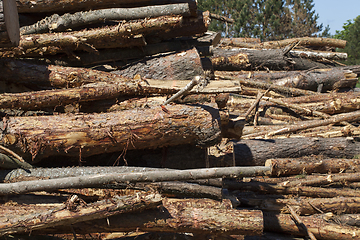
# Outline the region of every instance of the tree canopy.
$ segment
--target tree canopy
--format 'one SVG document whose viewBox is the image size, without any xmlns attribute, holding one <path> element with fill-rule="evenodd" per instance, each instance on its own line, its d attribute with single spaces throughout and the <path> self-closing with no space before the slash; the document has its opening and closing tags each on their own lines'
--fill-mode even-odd
<svg viewBox="0 0 360 240">
<path fill-rule="evenodd" d="M 360 37 L 360 15 L 353 20 L 348 20 L 343 26 L 343 30 L 339 31 L 336 31 L 336 33 L 334 37 L 338 39 L 342 39 L 347 41 L 347 43 L 346 47 L 342 51 L 347 53 L 348 54 L 348 58 L 346 62 L 345 63 L 349 65 L 355 65 L 360 64 L 360 45 L 359 41 Z"/>
<path fill-rule="evenodd" d="M 228 24 L 218 21 L 213 21 L 209 28 L 214 31 L 221 31 L 225 37 L 255 37 L 264 40 L 275 40 L 294 37 L 313 36 L 320 33 L 323 28 L 322 24 L 318 25 L 317 21 L 319 16 L 315 13 L 313 0 L 198 0 L 199 8 L 205 10 L 234 19 L 236 23 Z M 329 27 L 322 33 L 327 34 Z"/>
</svg>

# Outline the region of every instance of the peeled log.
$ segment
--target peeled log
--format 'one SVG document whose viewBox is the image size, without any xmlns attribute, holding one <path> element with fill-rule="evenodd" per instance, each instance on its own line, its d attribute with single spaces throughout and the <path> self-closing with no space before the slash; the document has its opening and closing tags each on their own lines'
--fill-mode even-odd
<svg viewBox="0 0 360 240">
<path fill-rule="evenodd" d="M 63 155 L 84 157 L 102 153 L 120 151 L 124 149 L 146 149 L 185 144 L 192 144 L 203 146 L 214 144 L 221 139 L 219 110 L 208 106 L 203 108 L 194 106 L 174 105 L 166 105 L 168 113 L 163 111 L 161 107 L 155 108 L 145 108 L 108 113 L 83 115 L 77 114 L 25 117 L 11 117 L 5 120 L 3 127 L 4 131 L 0 141 L 2 144 L 25 158 L 37 161 L 52 155 Z"/>
<path fill-rule="evenodd" d="M 7 47 L 18 46 L 20 39 L 20 33 L 18 13 L 15 0 L 1 0 L 0 3 L 0 47 Z"/>
<path fill-rule="evenodd" d="M 279 158 L 293 158 L 314 155 L 322 155 L 329 158 L 337 158 L 340 156 L 344 158 L 350 158 L 350 159 L 359 154 L 360 150 L 360 143 L 351 138 L 286 138 L 282 139 L 258 139 L 244 140 L 234 143 L 234 158 L 235 156 L 237 166 L 256 165 L 264 166 L 266 159 Z"/>
</svg>

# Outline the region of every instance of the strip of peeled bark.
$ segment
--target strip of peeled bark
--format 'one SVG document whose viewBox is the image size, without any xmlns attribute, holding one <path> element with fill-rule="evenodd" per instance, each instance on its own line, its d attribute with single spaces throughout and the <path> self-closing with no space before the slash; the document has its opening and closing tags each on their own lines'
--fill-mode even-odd
<svg viewBox="0 0 360 240">
<path fill-rule="evenodd" d="M 255 165 L 264 166 L 266 159 L 283 158 L 295 158 L 314 155 L 322 155 L 326 158 L 337 158 L 340 156 L 351 159 L 355 156 L 359 154 L 360 147 L 360 143 L 353 139 L 347 138 L 283 138 L 279 139 L 258 139 L 244 140 L 234 143 L 234 154 L 237 166 L 244 166 Z"/>
<path fill-rule="evenodd" d="M 190 170 L 157 171 L 150 171 L 145 173 L 111 174 L 102 174 L 52 179 L 19 182 L 13 183 L 6 183 L 0 184 L 0 195 L 19 194 L 36 191 L 52 191 L 57 189 L 74 188 L 80 188 L 93 187 L 101 185 L 120 182 L 120 183 L 135 182 L 149 182 L 164 181 L 185 180 L 206 179 L 210 178 L 235 177 L 240 177 L 264 175 L 268 175 L 270 167 L 228 167 L 226 168 L 209 168 Z"/>
<path fill-rule="evenodd" d="M 217 48 L 213 50 L 214 55 L 211 59 L 214 69 L 214 70 L 227 71 L 252 70 L 264 69 L 277 70 L 307 70 L 315 67 L 321 69 L 329 67 L 324 64 L 297 57 L 292 56 L 289 53 L 287 57 L 282 49 L 267 50 L 236 49 L 225 49 Z"/>
<path fill-rule="evenodd" d="M 17 216 L 15 214 L 11 214 L 11 220 L 4 223 L 0 224 L 0 236 L 11 234 L 24 233 L 36 230 L 55 227 L 65 225 L 73 224 L 80 222 L 97 219 L 101 219 L 118 214 L 139 211 L 155 207 L 161 204 L 162 199 L 160 194 L 138 194 L 134 196 L 116 197 L 100 201 L 82 206 L 82 203 L 65 203 L 59 208 L 44 212 L 33 214 Z"/>
<path fill-rule="evenodd" d="M 16 2 L 12 0 L 1 0 L 0 3 L 0 47 L 9 47 L 18 46 L 19 44 L 20 39 L 19 26 L 19 20 L 18 13 L 16 5 Z"/>
<path fill-rule="evenodd" d="M 307 46 L 326 47 L 324 46 L 331 47 L 343 48 L 345 47 L 347 42 L 344 40 L 328 38 L 303 37 L 301 38 L 296 38 L 286 39 L 278 41 L 274 41 L 262 42 L 262 43 L 254 41 L 250 42 L 244 41 L 226 41 L 225 44 L 228 45 L 236 47 L 247 48 L 254 48 L 261 49 L 265 48 L 270 49 L 274 49 L 283 48 L 295 42 L 297 43 L 298 41 L 298 46 Z"/>
<path fill-rule="evenodd" d="M 17 0 L 18 10 L 21 13 L 28 13 L 51 12 L 71 12 L 89 10 L 109 8 L 120 7 L 136 7 L 154 5 L 168 4 L 181 3 L 186 3 L 191 4 L 192 8 L 196 9 L 196 1 L 192 0 L 104 0 L 100 1 L 94 0 L 68 0 L 64 1 L 62 0 L 58 1 L 50 0 L 36 0 L 32 1 L 26 0 Z"/>
<path fill-rule="evenodd" d="M 360 231 L 358 228 L 344 225 L 340 225 L 327 222 L 320 217 L 307 216 L 305 217 L 300 217 L 301 220 L 306 227 L 309 232 L 313 233 L 317 240 L 349 240 L 356 239 L 360 237 Z M 306 234 L 300 230 L 299 226 L 294 222 L 292 216 L 289 214 L 278 214 L 264 213 L 264 230 L 274 232 L 288 233 L 289 234 L 299 236 L 306 236 Z"/>
<path fill-rule="evenodd" d="M 83 222 L 71 225 L 75 232 L 79 234 L 83 233 L 98 232 L 127 232 L 131 231 L 158 232 L 185 232 L 190 233 L 224 235 L 233 234 L 256 235 L 261 235 L 263 227 L 262 212 L 257 210 L 244 210 L 230 209 L 224 204 L 220 204 L 216 201 L 203 199 L 188 199 L 182 202 L 182 206 L 178 204 L 174 206 L 167 206 L 171 204 L 164 203 L 164 208 L 155 210 L 151 209 L 140 212 L 128 214 L 122 214 L 99 220 Z M 46 233 L 68 233 L 70 230 L 68 226 L 63 226 L 56 228 L 50 228 L 32 232 L 33 234 Z M 172 211 L 174 208 L 179 211 L 177 212 Z"/>
<path fill-rule="evenodd" d="M 219 110 L 209 107 L 202 107 L 178 105 L 167 105 L 168 113 L 164 112 L 160 106 L 156 108 L 147 108 L 97 114 L 74 114 L 47 116 L 21 117 L 9 117 L 4 124 L 5 128 L 0 142 L 18 154 L 37 161 L 45 157 L 55 155 L 80 156 L 84 157 L 107 152 L 114 152 L 126 149 L 146 149 L 185 144 L 193 144 L 201 146 L 212 145 L 221 139 L 220 120 Z"/>
<path fill-rule="evenodd" d="M 2 53 L 2 57 L 18 57 L 28 55 L 33 51 L 39 56 L 45 54 L 53 54 L 58 51 L 62 52 L 78 50 L 96 52 L 96 49 L 124 47 L 139 46 L 147 45 L 142 37 L 135 37 L 144 34 L 148 34 L 154 31 L 159 32 L 169 30 L 177 25 L 181 25 L 183 20 L 183 16 L 160 16 L 162 17 L 141 20 L 133 22 L 129 22 L 114 26 L 100 28 L 87 30 L 68 32 L 40 34 L 34 34 L 21 36 L 19 47 L 11 49 Z M 136 38 L 141 39 L 137 43 L 135 38 Z"/>
<path fill-rule="evenodd" d="M 265 166 L 270 166 L 272 169 L 272 176 L 285 176 L 302 174 L 323 173 L 337 173 L 347 171 L 356 172 L 360 172 L 360 159 L 350 159 L 328 158 L 319 158 L 308 157 L 299 159 L 293 158 L 287 158 L 269 159 L 265 161 Z"/>
<path fill-rule="evenodd" d="M 113 20 L 129 20 L 158 17 L 168 15 L 181 15 L 187 17 L 196 14 L 196 9 L 190 9 L 190 5 L 187 3 L 178 3 L 180 4 L 175 4 L 151 6 L 147 6 L 135 8 L 115 8 L 95 10 L 84 12 L 78 12 L 73 14 L 67 13 L 63 15 L 54 14 L 29 26 L 25 26 L 20 29 L 21 34 L 24 35 L 39 33 L 53 32 L 66 31 L 64 30 L 91 24 L 104 22 L 104 18 L 108 21 Z"/>
</svg>

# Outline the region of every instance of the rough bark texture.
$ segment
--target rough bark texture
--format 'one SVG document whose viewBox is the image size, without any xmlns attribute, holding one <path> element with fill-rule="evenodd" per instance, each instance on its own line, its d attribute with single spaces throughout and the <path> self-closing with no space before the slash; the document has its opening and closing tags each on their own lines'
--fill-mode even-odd
<svg viewBox="0 0 360 240">
<path fill-rule="evenodd" d="M 54 14 L 41 20 L 34 24 L 29 26 L 25 26 L 21 28 L 21 34 L 25 35 L 37 33 L 43 33 L 51 31 L 56 32 L 63 31 L 81 26 L 104 22 L 104 18 L 108 21 L 115 20 L 130 20 L 163 16 L 168 15 L 180 15 L 188 17 L 192 15 L 196 15 L 196 9 L 190 9 L 189 4 L 185 3 L 180 4 L 175 4 L 152 6 L 147 6 L 136 8 L 114 8 L 82 12 L 78 12 L 73 14 L 67 13 L 63 15 Z"/>
<path fill-rule="evenodd" d="M 236 161 L 236 165 L 240 166 L 245 165 L 264 165 L 267 159 L 276 158 L 287 158 L 291 157 L 293 158 L 314 155 L 322 155 L 329 158 L 337 158 L 342 157 L 351 159 L 360 153 L 360 143 L 353 139 L 343 138 L 286 138 L 284 139 L 260 139 L 244 140 L 234 143 L 234 154 Z"/>
<path fill-rule="evenodd" d="M 129 0 L 105 0 L 101 1 L 93 0 L 68 0 L 64 1 L 50 0 L 37 0 L 33 1 L 25 0 L 17 0 L 18 9 L 20 13 L 28 13 L 51 12 L 69 12 L 89 10 L 108 8 L 119 7 L 137 7 L 147 5 L 158 5 L 162 4 L 183 3 L 188 3 L 196 7 L 196 2 L 192 0 Z"/>
<path fill-rule="evenodd" d="M 136 230 L 150 232 L 158 231 L 165 232 L 187 232 L 203 234 L 234 234 L 261 235 L 263 226 L 262 212 L 257 210 L 243 210 L 229 209 L 229 204 L 220 204 L 212 200 L 200 199 L 188 199 L 183 202 L 175 205 L 174 204 L 165 203 L 163 209 L 151 210 L 146 210 L 140 213 L 124 214 L 108 217 L 108 223 L 106 219 L 79 223 L 71 225 L 76 233 L 103 232 L 125 231 L 126 232 Z M 69 227 L 58 227 L 60 228 L 45 229 L 40 232 L 44 233 L 54 233 L 69 232 Z M 34 234 L 41 231 L 35 231 Z"/>
<path fill-rule="evenodd" d="M 18 11 L 17 12 L 16 2 L 12 0 L 1 0 L 0 3 L 0 47 L 6 47 L 17 46 L 19 45 L 20 37 Z"/>
<path fill-rule="evenodd" d="M 1 143 L 20 154 L 37 160 L 51 155 L 86 156 L 102 153 L 120 151 L 124 149 L 136 149 L 153 148 L 184 144 L 210 145 L 218 141 L 221 135 L 219 110 L 209 107 L 197 107 L 176 105 L 172 106 L 167 106 L 168 113 L 164 112 L 161 107 L 148 109 L 140 109 L 99 114 L 91 114 L 87 115 L 77 114 L 30 117 L 12 117 L 4 121 Z"/>
<path fill-rule="evenodd" d="M 360 159 L 341 159 L 335 158 L 331 159 L 319 157 L 305 157 L 300 159 L 292 158 L 270 159 L 266 160 L 265 165 L 272 167 L 272 176 L 283 176 L 303 174 L 322 173 L 337 173 L 346 171 L 347 172 L 360 172 Z"/>
<path fill-rule="evenodd" d="M 260 70 L 264 69 L 277 70 L 305 70 L 313 68 L 328 68 L 325 64 L 315 62 L 297 57 L 291 56 L 289 53 L 287 57 L 282 50 L 252 50 L 234 49 L 228 50 L 219 48 L 213 49 L 214 55 L 211 60 L 213 64 L 214 70 L 228 71 L 236 70 L 234 71 L 243 70 Z"/>
<path fill-rule="evenodd" d="M 359 229 L 355 227 L 333 224 L 327 222 L 320 218 L 309 216 L 305 217 L 300 217 L 301 220 L 306 227 L 307 227 L 308 231 L 313 233 L 316 239 L 333 240 L 351 240 L 360 238 L 360 233 Z M 286 233 L 298 236 L 306 236 L 306 234 L 300 230 L 299 226 L 294 222 L 291 215 L 283 214 L 270 214 L 266 213 L 264 216 L 264 230 L 275 232 L 279 232 Z"/>
<path fill-rule="evenodd" d="M 7 218 L 11 218 L 11 221 L 6 221 L 0 224 L 0 235 L 5 235 L 19 233 L 23 233 L 35 230 L 64 225 L 72 224 L 89 220 L 106 218 L 106 217 L 121 213 L 140 211 L 149 208 L 153 208 L 160 204 L 162 199 L 160 195 L 152 194 L 147 195 L 139 195 L 124 197 L 114 197 L 113 199 L 109 199 L 82 206 L 82 203 L 65 203 L 61 207 L 40 213 L 36 215 L 32 214 L 23 215 L 19 218 L 12 216 L 7 216 Z"/>
<path fill-rule="evenodd" d="M 171 54 L 165 54 L 164 56 L 160 57 L 157 56 L 145 59 L 135 63 L 122 70 L 116 71 L 115 72 L 123 76 L 132 78 L 138 74 L 145 78 L 156 79 L 162 79 L 185 80 L 191 80 L 195 76 L 203 76 L 204 72 L 201 63 L 200 57 L 198 54 L 197 50 L 194 48 L 183 52 Z"/>
</svg>

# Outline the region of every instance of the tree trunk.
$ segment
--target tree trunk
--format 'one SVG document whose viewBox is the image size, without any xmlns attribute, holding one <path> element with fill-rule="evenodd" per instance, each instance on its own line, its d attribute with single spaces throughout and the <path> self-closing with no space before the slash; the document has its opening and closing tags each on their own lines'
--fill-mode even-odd
<svg viewBox="0 0 360 240">
<path fill-rule="evenodd" d="M 1 0 L 0 3 L 0 47 L 9 47 L 18 46 L 19 44 L 20 39 L 19 22 L 18 13 L 15 0 Z"/>
<path fill-rule="evenodd" d="M 220 204 L 214 200 L 197 199 L 186 199 L 178 204 L 165 202 L 164 208 L 153 210 L 146 210 L 140 213 L 124 214 L 109 217 L 108 220 L 104 219 L 79 223 L 72 225 L 74 231 L 79 234 L 94 232 L 127 232 L 131 231 L 158 232 L 183 232 L 203 234 L 219 234 L 224 235 L 233 234 L 258 235 L 262 234 L 263 222 L 262 212 L 257 210 L 241 210 L 231 209 L 226 206 L 229 204 Z M 72 230 L 67 226 L 63 226 L 56 228 L 50 228 L 39 231 L 33 231 L 32 234 L 47 233 L 68 233 Z"/>
<path fill-rule="evenodd" d="M 297 57 L 290 56 L 286 56 L 283 50 L 279 49 L 271 50 L 252 50 L 234 49 L 228 50 L 219 48 L 213 49 L 214 55 L 211 59 L 213 64 L 214 70 L 227 71 L 252 70 L 260 70 L 264 68 L 272 70 L 307 70 L 315 67 L 318 68 L 328 68 L 328 66 L 324 64 Z"/>
<path fill-rule="evenodd" d="M 265 165 L 272 167 L 272 176 L 285 176 L 303 174 L 321 173 L 325 174 L 328 173 L 351 172 L 360 172 L 360 159 L 343 159 L 333 158 L 311 157 L 298 158 L 300 159 L 292 158 L 288 158 L 270 159 L 266 160 Z M 338 146 L 334 146 L 335 149 Z"/>
<path fill-rule="evenodd" d="M 153 79 L 160 79 L 183 80 L 190 80 L 194 78 L 194 76 L 203 76 L 204 72 L 201 64 L 201 60 L 197 50 L 195 48 L 179 53 L 167 54 L 162 57 L 154 56 L 156 57 L 145 58 L 144 60 L 134 63 L 122 70 L 114 71 L 118 74 L 127 77 L 134 78 L 134 76 L 138 74 L 142 77 Z"/>
<path fill-rule="evenodd" d="M 84 157 L 100 153 L 120 151 L 124 149 L 138 149 L 153 148 L 184 144 L 211 145 L 218 141 L 221 137 L 219 110 L 209 107 L 205 109 L 199 107 L 176 105 L 168 105 L 165 113 L 160 106 L 156 108 L 132 110 L 99 114 L 92 114 L 84 115 L 78 114 L 26 117 L 11 117 L 3 122 L 4 130 L 1 143 L 19 154 L 36 160 L 53 155 L 79 156 Z"/>
<path fill-rule="evenodd" d="M 264 166 L 266 159 L 281 158 L 293 158 L 314 155 L 322 155 L 328 158 L 338 158 L 339 156 L 352 159 L 353 158 L 360 153 L 360 143 L 353 139 L 343 138 L 285 138 L 283 139 L 258 139 L 244 140 L 234 143 L 234 156 L 236 160 L 236 166 L 242 166 L 255 165 Z"/>
<path fill-rule="evenodd" d="M 67 13 L 63 15 L 54 14 L 41 20 L 34 24 L 29 26 L 25 26 L 20 29 L 22 35 L 25 35 L 39 33 L 66 31 L 66 29 L 71 29 L 82 26 L 104 22 L 104 18 L 108 21 L 115 20 L 130 20 L 147 18 L 151 18 L 169 15 L 181 15 L 189 18 L 192 15 L 196 16 L 196 9 L 191 10 L 189 4 L 185 3 L 180 4 L 175 4 L 152 6 L 147 6 L 135 8 L 115 8 L 95 10 L 84 12 L 78 12 L 73 14 Z"/>
<path fill-rule="evenodd" d="M 72 224 L 89 220 L 100 219 L 122 213 L 138 211 L 150 208 L 153 208 L 161 204 L 161 196 L 158 194 L 147 194 L 137 195 L 124 197 L 121 198 L 117 197 L 81 206 L 83 204 L 77 202 L 73 203 L 68 202 L 56 209 L 40 213 L 17 216 L 12 212 L 6 214 L 9 214 L 8 218 L 11 218 L 11 222 L 3 223 L 0 226 L 0 234 L 1 236 L 10 234 L 32 232 L 31 231 L 36 230 Z"/>
<path fill-rule="evenodd" d="M 323 219 L 311 216 L 304 217 L 300 217 L 301 220 L 306 227 L 309 232 L 313 233 L 317 240 L 351 240 L 355 239 L 360 238 L 360 231 L 358 228 L 349 226 L 329 223 L 324 220 Z M 264 230 L 274 232 L 288 233 L 289 234 L 299 236 L 306 236 L 306 233 L 302 232 L 300 227 L 295 223 L 291 215 L 287 214 L 276 214 L 264 213 Z"/>
<path fill-rule="evenodd" d="M 186 3 L 190 4 L 192 9 L 196 9 L 196 1 L 192 0 L 105 0 L 101 1 L 93 0 L 62 0 L 58 1 L 48 0 L 36 0 L 32 1 L 26 0 L 17 0 L 18 9 L 20 13 L 28 13 L 51 12 L 70 12 L 90 10 L 99 9 L 119 7 L 129 7 L 127 8 L 138 7 L 148 5 L 174 4 L 175 3 Z"/>
</svg>

